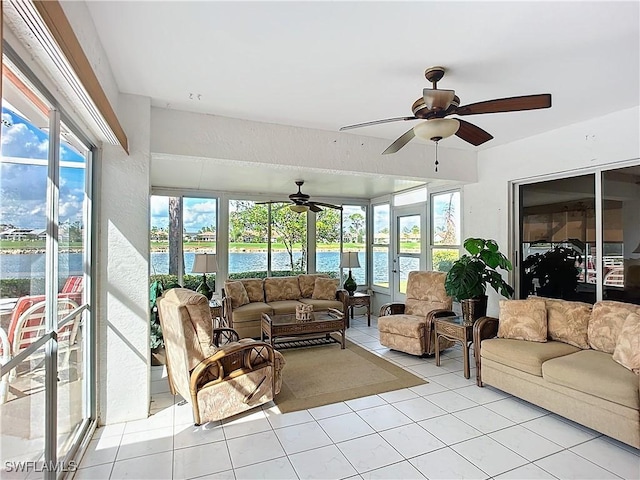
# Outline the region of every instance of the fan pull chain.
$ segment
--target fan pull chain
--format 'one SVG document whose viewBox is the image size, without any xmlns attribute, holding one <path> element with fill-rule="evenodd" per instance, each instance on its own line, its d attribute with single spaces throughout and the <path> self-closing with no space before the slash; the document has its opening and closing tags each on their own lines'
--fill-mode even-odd
<svg viewBox="0 0 640 480">
<path fill-rule="evenodd" d="M 435 141 L 435 172 L 438 172 L 438 167 L 439 163 L 438 158 L 438 141 Z"/>
</svg>

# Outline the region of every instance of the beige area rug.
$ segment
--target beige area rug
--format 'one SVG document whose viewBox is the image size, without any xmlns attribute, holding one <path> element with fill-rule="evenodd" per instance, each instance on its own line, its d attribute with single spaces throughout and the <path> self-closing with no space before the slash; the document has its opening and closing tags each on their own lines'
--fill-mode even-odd
<svg viewBox="0 0 640 480">
<path fill-rule="evenodd" d="M 281 412 L 284 413 L 306 409 L 428 383 L 424 380 L 348 341 L 343 351 L 338 343 L 300 348 L 279 350 L 287 360 L 283 372 L 283 382 L 281 392 L 275 397 L 275 402 Z"/>
</svg>

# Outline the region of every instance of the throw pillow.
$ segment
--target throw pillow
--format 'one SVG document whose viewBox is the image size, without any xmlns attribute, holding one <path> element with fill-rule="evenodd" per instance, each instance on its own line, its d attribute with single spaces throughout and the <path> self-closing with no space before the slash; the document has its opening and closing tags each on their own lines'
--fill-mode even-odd
<svg viewBox="0 0 640 480">
<path fill-rule="evenodd" d="M 287 277 L 269 277 L 264 280 L 265 301 L 268 303 L 277 301 L 296 300 L 302 298 L 297 276 L 289 276 Z"/>
<path fill-rule="evenodd" d="M 589 321 L 591 317 L 592 305 L 587 303 L 570 301 L 555 299 L 544 298 L 547 312 L 547 320 L 548 334 L 549 338 L 585 349 L 589 349 L 588 336 L 587 334 Z"/>
<path fill-rule="evenodd" d="M 545 301 L 541 299 L 532 299 L 523 300 L 502 300 L 499 302 L 500 308 L 499 318 L 498 337 L 502 338 L 523 340 L 539 342 L 547 342 L 547 314 Z"/>
<path fill-rule="evenodd" d="M 264 294 L 263 279 L 242 279 L 241 281 L 243 284 L 247 293 L 250 302 L 264 302 Z"/>
<path fill-rule="evenodd" d="M 326 274 L 299 274 L 298 277 L 301 294 L 301 298 L 311 298 L 312 296 L 315 285 L 315 280 L 319 277 L 328 278 Z"/>
<path fill-rule="evenodd" d="M 319 277 L 315 279 L 314 291 L 313 289 L 312 299 L 327 300 L 335 300 L 338 286 L 338 279 L 326 278 Z"/>
<path fill-rule="evenodd" d="M 592 316 L 588 326 L 588 338 L 591 349 L 613 354 L 616 347 L 617 341 L 623 326 L 628 316 L 632 314 L 640 314 L 640 306 L 616 301 L 603 300 L 596 303 L 593 307 Z"/>
<path fill-rule="evenodd" d="M 625 321 L 620 332 L 612 358 L 616 361 L 636 374 L 640 376 L 640 315 L 636 314 L 630 314 Z"/>
<path fill-rule="evenodd" d="M 226 292 L 230 298 L 232 304 L 232 308 L 237 308 L 243 305 L 250 303 L 249 300 L 248 295 L 243 283 L 240 281 L 225 281 L 225 288 Z"/>
</svg>

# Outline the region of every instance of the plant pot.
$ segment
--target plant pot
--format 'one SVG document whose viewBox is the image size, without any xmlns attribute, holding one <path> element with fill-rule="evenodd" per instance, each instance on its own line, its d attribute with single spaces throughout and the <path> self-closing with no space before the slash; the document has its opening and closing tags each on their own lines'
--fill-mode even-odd
<svg viewBox="0 0 640 480">
<path fill-rule="evenodd" d="M 154 366 L 158 366 L 165 365 L 166 363 L 166 352 L 164 347 L 159 347 L 159 348 L 152 350 L 151 351 L 151 365 Z"/>
<path fill-rule="evenodd" d="M 468 299 L 460 300 L 462 311 L 463 319 L 467 322 L 472 323 L 476 320 L 481 317 L 486 316 L 487 306 L 487 301 L 488 297 L 484 295 L 485 296 Z"/>
</svg>

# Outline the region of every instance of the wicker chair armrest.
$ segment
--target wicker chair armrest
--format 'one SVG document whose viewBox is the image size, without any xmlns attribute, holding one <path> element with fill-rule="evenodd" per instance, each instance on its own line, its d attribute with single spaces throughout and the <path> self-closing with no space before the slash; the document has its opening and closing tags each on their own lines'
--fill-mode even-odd
<svg viewBox="0 0 640 480">
<path fill-rule="evenodd" d="M 239 335 L 235 329 L 223 327 L 221 328 L 214 328 L 212 336 L 212 344 L 217 347 L 221 347 L 221 340 L 223 345 L 234 342 L 238 342 L 240 339 Z"/>
<path fill-rule="evenodd" d="M 379 316 L 385 316 L 399 314 L 403 314 L 405 311 L 405 304 L 399 303 L 385 303 L 380 308 Z"/>
<path fill-rule="evenodd" d="M 262 359 L 267 361 L 272 365 L 276 364 L 274 360 L 275 356 L 273 347 L 269 343 L 258 341 L 251 342 L 236 342 L 223 346 L 212 355 L 200 362 L 192 371 L 190 377 L 190 392 L 194 401 L 199 387 L 202 383 L 204 379 L 205 383 L 220 382 L 233 371 L 242 370 L 246 372 L 253 370 L 253 365 L 256 355 Z M 211 367 L 215 365 L 218 369 L 213 373 Z M 261 369 L 264 365 L 263 362 L 258 363 Z M 253 362 L 251 352 L 255 350 Z"/>
<path fill-rule="evenodd" d="M 476 366 L 477 386 L 483 386 L 481 375 L 481 342 L 485 339 L 493 338 L 497 335 L 499 323 L 499 319 L 492 317 L 482 317 L 475 321 L 473 329 L 473 336 L 474 354 Z"/>
<path fill-rule="evenodd" d="M 224 320 L 224 324 L 230 328 L 232 328 L 232 313 L 233 309 L 232 305 L 231 298 L 227 296 L 223 296 L 222 301 L 222 316 Z M 224 294 L 224 289 L 223 292 Z"/>
<path fill-rule="evenodd" d="M 427 314 L 427 320 L 430 324 L 431 323 L 437 318 L 450 317 L 456 316 L 456 313 L 450 310 L 444 309 L 435 309 L 437 310 L 433 310 Z"/>
</svg>

